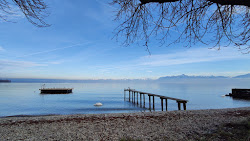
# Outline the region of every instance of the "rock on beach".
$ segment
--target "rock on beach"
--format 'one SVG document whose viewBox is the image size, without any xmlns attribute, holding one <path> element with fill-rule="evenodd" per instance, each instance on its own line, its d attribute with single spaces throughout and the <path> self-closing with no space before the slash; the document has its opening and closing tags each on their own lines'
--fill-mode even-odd
<svg viewBox="0 0 250 141">
<path fill-rule="evenodd" d="M 119 140 L 128 138 L 144 140 L 191 140 L 202 135 L 213 132 L 219 125 L 235 122 L 243 121 L 250 117 L 250 107 L 245 107 L 243 108 L 220 109 L 202 110 L 174 111 L 160 112 L 125 113 L 109 114 L 92 114 L 70 115 L 45 116 L 29 117 L 10 117 L 0 118 L 0 140 Z"/>
</svg>

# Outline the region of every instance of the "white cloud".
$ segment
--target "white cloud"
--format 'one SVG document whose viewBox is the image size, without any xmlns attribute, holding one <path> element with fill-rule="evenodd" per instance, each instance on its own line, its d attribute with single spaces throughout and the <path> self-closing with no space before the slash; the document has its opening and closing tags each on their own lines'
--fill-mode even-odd
<svg viewBox="0 0 250 141">
<path fill-rule="evenodd" d="M 157 72 L 152 70 L 153 69 L 159 70 L 156 68 L 161 67 L 165 67 L 175 65 L 179 65 L 195 63 L 216 62 L 225 60 L 229 60 L 246 59 L 250 60 L 250 54 L 243 54 L 240 52 L 232 48 L 224 48 L 219 51 L 215 49 L 200 48 L 198 49 L 190 48 L 186 50 L 173 53 L 162 54 L 147 56 L 143 56 L 131 61 L 119 62 L 119 64 L 106 65 L 92 66 L 99 72 L 108 73 L 119 72 L 123 73 L 132 72 L 147 72 L 147 74 L 155 72 Z M 185 69 L 181 71 L 177 73 L 184 73 Z"/>
<path fill-rule="evenodd" d="M 25 61 L 21 61 L 5 60 L 0 60 L 0 67 L 1 65 L 0 69 L 7 69 L 22 68 L 31 67 L 44 66 L 48 66 L 45 64 L 41 64 L 33 62 Z"/>
<path fill-rule="evenodd" d="M 246 58 L 250 59 L 250 54 L 243 54 L 240 52 L 236 50 L 229 48 L 225 48 L 219 51 L 215 49 L 200 48 L 198 49 L 191 49 L 185 50 L 187 51 L 173 53 L 165 54 L 158 55 L 144 56 L 137 60 L 139 66 L 165 66 L 176 65 L 192 63 L 206 62 L 219 61 L 226 60 L 241 59 Z"/>
<path fill-rule="evenodd" d="M 48 64 L 55 64 L 56 65 L 61 64 L 65 61 L 50 61 L 52 62 L 48 62 Z"/>
</svg>

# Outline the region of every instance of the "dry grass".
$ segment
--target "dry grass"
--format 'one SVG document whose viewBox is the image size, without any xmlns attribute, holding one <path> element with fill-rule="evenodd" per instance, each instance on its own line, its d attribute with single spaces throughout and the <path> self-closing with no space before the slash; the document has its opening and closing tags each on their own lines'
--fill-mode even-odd
<svg viewBox="0 0 250 141">
<path fill-rule="evenodd" d="M 218 129 L 209 134 L 206 134 L 199 139 L 198 140 L 210 141 L 214 140 L 227 141 L 250 141 L 250 118 L 248 118 L 248 119 L 241 122 L 233 123 L 224 124 L 218 127 Z"/>
</svg>

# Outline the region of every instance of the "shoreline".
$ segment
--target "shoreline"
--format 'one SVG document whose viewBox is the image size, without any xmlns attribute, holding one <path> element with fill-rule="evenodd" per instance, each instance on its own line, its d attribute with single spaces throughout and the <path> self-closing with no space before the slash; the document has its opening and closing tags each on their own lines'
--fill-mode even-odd
<svg viewBox="0 0 250 141">
<path fill-rule="evenodd" d="M 1 135 L 0 140 L 56 140 L 119 140 L 123 138 L 128 138 L 144 140 L 187 140 L 195 138 L 214 131 L 219 126 L 223 124 L 233 123 L 247 120 L 250 116 L 250 107 L 244 107 L 240 108 L 213 109 L 199 110 L 175 111 L 153 112 L 121 113 L 99 114 L 89 114 L 67 115 L 55 115 L 23 117 L 10 117 L 0 118 L 0 131 Z"/>
<path fill-rule="evenodd" d="M 124 115 L 129 114 L 134 114 L 149 113 L 153 113 L 170 112 L 187 111 L 195 111 L 212 110 L 222 110 L 233 109 L 250 108 L 250 107 L 238 107 L 234 108 L 227 108 L 211 109 L 199 109 L 183 110 L 179 110 L 163 111 L 145 111 L 139 112 L 141 111 L 133 112 L 129 112 L 121 113 L 123 112 L 113 113 L 89 113 L 83 114 L 85 113 L 81 114 L 44 114 L 30 115 L 26 114 L 16 115 L 4 116 L 0 116 L 0 120 L 4 118 L 23 118 L 40 117 L 46 117 L 53 116 L 58 117 L 63 116 L 67 117 L 78 116 L 82 116 L 86 115 L 84 116 L 93 115 L 91 116 L 98 115 L 108 115 L 112 114 L 116 115 L 117 113 L 117 115 L 122 114 Z"/>
</svg>

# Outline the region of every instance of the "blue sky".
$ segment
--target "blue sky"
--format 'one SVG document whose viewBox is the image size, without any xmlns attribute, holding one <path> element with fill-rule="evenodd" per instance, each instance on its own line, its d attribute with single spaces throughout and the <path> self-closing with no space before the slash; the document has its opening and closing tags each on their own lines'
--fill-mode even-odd
<svg viewBox="0 0 250 141">
<path fill-rule="evenodd" d="M 38 28 L 30 24 L 20 12 L 8 18 L 16 23 L 10 22 L 0 21 L 0 78 L 39 78 L 74 79 L 112 79 L 157 78 L 163 76 L 178 75 L 182 74 L 193 75 L 215 75 L 234 76 L 242 74 L 250 73 L 250 54 L 242 54 L 237 48 L 231 47 L 223 48 L 219 51 L 216 49 L 209 49 L 201 45 L 195 45 L 190 48 L 185 48 L 183 43 L 172 45 L 168 47 L 158 46 L 156 42 L 151 42 L 150 47 L 151 56 L 147 51 L 145 47 L 134 44 L 127 47 L 120 45 L 123 43 L 112 39 L 114 36 L 114 30 L 118 23 L 113 21 L 115 8 L 107 4 L 109 1 L 93 0 L 76 0 L 72 1 L 68 0 L 53 0 L 48 1 L 50 16 L 45 20 L 52 26 L 45 28 Z"/>
</svg>

